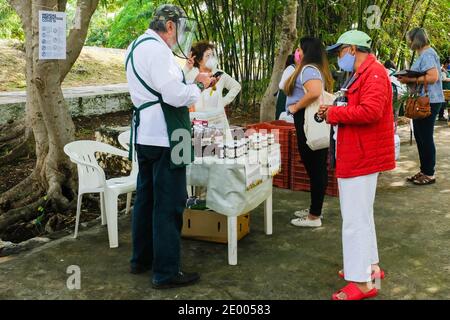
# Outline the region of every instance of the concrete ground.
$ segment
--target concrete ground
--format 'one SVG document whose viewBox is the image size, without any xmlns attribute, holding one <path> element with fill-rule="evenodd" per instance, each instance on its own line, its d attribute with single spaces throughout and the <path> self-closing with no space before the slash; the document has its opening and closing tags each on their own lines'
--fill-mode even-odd
<svg viewBox="0 0 450 320">
<path fill-rule="evenodd" d="M 183 260 L 185 269 L 199 271 L 202 276 L 201 283 L 191 287 L 161 291 L 153 290 L 150 285 L 150 273 L 137 276 L 128 273 L 128 262 L 131 250 L 129 217 L 123 218 L 120 224 L 120 249 L 109 249 L 106 228 L 97 226 L 83 232 L 77 241 L 69 237 L 52 242 L 30 252 L 0 262 L 0 299 L 329 299 L 332 293 L 344 285 L 344 281 L 339 279 L 336 273 L 342 267 L 341 234 L 341 223 L 338 198 L 326 198 L 324 224 L 322 228 L 311 230 L 300 229 L 289 225 L 293 210 L 308 207 L 309 193 L 275 189 L 274 194 L 274 235 L 264 236 L 262 206 L 251 213 L 251 233 L 238 243 L 238 266 L 228 266 L 227 261 L 227 246 L 203 242 L 183 240 Z M 415 145 L 411 146 L 407 143 L 408 132 L 402 131 L 402 152 L 398 167 L 395 171 L 381 174 L 375 207 L 379 248 L 382 265 L 387 272 L 387 279 L 383 281 L 379 299 L 450 299 L 450 128 L 441 124 L 436 132 L 437 150 L 437 181 L 436 185 L 419 187 L 406 184 L 404 177 L 417 171 L 417 154 Z M 81 290 L 69 290 L 65 284 L 69 275 L 65 272 L 70 265 L 78 265 L 81 270 Z"/>
</svg>

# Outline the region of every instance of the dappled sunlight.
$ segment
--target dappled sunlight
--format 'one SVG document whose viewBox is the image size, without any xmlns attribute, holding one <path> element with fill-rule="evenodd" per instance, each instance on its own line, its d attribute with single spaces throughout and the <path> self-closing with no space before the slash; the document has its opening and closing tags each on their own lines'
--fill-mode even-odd
<svg viewBox="0 0 450 320">
<path fill-rule="evenodd" d="M 389 185 L 392 187 L 401 187 L 406 186 L 406 182 L 404 181 L 400 181 L 396 182 L 393 182 Z"/>
<path fill-rule="evenodd" d="M 427 292 L 432 293 L 436 293 L 441 290 L 437 287 L 429 287 L 425 289 Z"/>
</svg>

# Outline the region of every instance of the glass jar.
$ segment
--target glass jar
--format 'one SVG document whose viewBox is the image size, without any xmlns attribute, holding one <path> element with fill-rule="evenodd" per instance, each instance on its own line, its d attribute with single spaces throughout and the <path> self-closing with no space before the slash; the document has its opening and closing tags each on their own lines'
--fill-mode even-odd
<svg viewBox="0 0 450 320">
<path fill-rule="evenodd" d="M 235 159 L 236 155 L 235 143 L 228 143 L 226 146 L 225 150 L 226 158 L 229 159 Z"/>
<path fill-rule="evenodd" d="M 275 144 L 275 134 L 271 133 L 270 132 L 267 136 L 268 140 L 268 145 L 272 145 Z"/>
</svg>

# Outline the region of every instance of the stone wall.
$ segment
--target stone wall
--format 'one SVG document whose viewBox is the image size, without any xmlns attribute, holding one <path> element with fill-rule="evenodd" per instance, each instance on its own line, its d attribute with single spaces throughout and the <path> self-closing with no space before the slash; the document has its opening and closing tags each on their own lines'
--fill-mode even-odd
<svg viewBox="0 0 450 320">
<path fill-rule="evenodd" d="M 90 95 L 74 96 L 66 97 L 66 102 L 73 117 L 80 116 L 99 115 L 107 113 L 112 113 L 122 111 L 131 110 L 132 104 L 129 93 L 127 92 L 116 92 L 112 93 L 102 93 Z M 10 101 L 12 102 L 0 103 L 0 124 L 4 124 L 10 120 L 23 118 L 25 111 L 25 101 Z"/>
</svg>

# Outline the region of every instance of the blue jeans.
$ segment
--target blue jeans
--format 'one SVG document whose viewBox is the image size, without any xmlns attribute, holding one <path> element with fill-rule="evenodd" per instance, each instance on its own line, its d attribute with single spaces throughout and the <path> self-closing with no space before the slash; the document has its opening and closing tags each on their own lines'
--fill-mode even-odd
<svg viewBox="0 0 450 320">
<path fill-rule="evenodd" d="M 180 270 L 180 258 L 181 232 L 183 220 L 183 214 L 187 198 L 186 183 L 186 168 L 170 169 L 170 148 L 153 146 L 136 145 L 139 167 L 136 195 L 132 217 L 132 229 L 133 255 L 131 261 L 132 266 L 140 265 L 145 266 L 153 266 L 153 282 L 157 284 L 164 283 L 177 275 Z"/>
<path fill-rule="evenodd" d="M 431 110 L 432 114 L 428 117 L 423 119 L 417 120 L 413 120 L 414 134 L 418 150 L 420 162 L 420 168 L 421 172 L 428 176 L 433 176 L 435 172 L 436 156 L 436 150 L 434 140 L 434 127 L 437 115 L 441 107 L 441 103 L 431 103 Z"/>
</svg>

